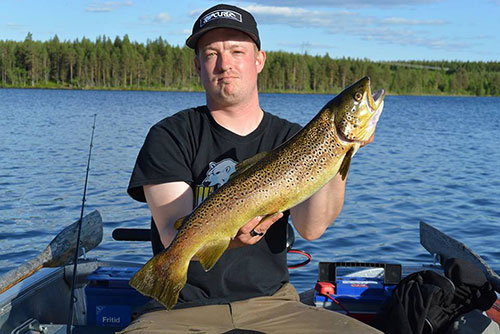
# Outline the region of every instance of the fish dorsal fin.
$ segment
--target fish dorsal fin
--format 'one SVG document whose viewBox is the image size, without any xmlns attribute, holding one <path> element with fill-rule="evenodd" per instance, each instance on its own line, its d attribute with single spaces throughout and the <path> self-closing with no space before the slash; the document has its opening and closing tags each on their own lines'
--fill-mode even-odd
<svg viewBox="0 0 500 334">
<path fill-rule="evenodd" d="M 269 152 L 261 152 L 243 161 L 238 163 L 235 167 L 235 172 L 231 175 L 231 179 L 232 178 L 244 172 L 250 168 L 265 157 Z"/>
<path fill-rule="evenodd" d="M 224 239 L 220 240 L 213 240 L 206 243 L 200 248 L 196 254 L 199 260 L 205 271 L 209 271 L 216 263 L 222 255 L 227 248 L 229 244 L 230 240 L 228 239 Z"/>
<path fill-rule="evenodd" d="M 341 174 L 342 178 L 342 180 L 345 180 L 347 176 L 350 166 L 351 161 L 353 156 L 355 152 L 355 148 L 351 148 L 345 155 L 341 165 L 339 169 L 339 174 Z"/>
<path fill-rule="evenodd" d="M 182 225 L 188 216 L 183 216 L 185 217 L 182 217 L 175 221 L 174 226 L 175 229 L 178 230 L 182 227 Z"/>
</svg>

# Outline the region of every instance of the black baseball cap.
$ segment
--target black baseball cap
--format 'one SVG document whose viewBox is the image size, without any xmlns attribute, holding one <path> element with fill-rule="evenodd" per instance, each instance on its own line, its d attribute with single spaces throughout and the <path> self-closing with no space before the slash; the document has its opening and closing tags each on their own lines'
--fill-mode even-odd
<svg viewBox="0 0 500 334">
<path fill-rule="evenodd" d="M 204 11 L 194 23 L 191 36 L 186 41 L 186 45 L 192 49 L 196 49 L 197 43 L 200 37 L 207 32 L 213 29 L 220 28 L 226 28 L 235 29 L 243 32 L 250 36 L 256 44 L 259 50 L 261 46 L 256 22 L 253 16 L 247 11 L 235 6 L 224 4 L 219 4 Z"/>
</svg>

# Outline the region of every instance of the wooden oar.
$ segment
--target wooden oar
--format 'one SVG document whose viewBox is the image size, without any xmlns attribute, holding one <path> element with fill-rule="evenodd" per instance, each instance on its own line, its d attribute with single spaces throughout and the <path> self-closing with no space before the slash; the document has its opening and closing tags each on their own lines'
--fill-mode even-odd
<svg viewBox="0 0 500 334">
<path fill-rule="evenodd" d="M 484 273 L 489 281 L 497 292 L 500 292 L 500 278 L 482 258 L 464 244 L 456 240 L 435 228 L 422 221 L 420 223 L 420 241 L 423 247 L 432 254 L 438 254 L 441 258 L 442 265 L 446 259 L 453 258 L 461 258 L 470 261 L 479 267 Z"/>
<path fill-rule="evenodd" d="M 19 267 L 6 273 L 0 277 L 0 293 L 2 293 L 19 282 L 30 276 L 43 267 L 58 267 L 67 264 L 73 257 L 75 253 L 78 228 L 78 220 L 61 231 L 37 257 L 28 261 Z M 82 218 L 81 237 L 79 251 L 81 253 L 82 247 L 87 251 L 91 250 L 102 242 L 103 234 L 102 218 L 99 212 L 96 210 Z"/>
</svg>

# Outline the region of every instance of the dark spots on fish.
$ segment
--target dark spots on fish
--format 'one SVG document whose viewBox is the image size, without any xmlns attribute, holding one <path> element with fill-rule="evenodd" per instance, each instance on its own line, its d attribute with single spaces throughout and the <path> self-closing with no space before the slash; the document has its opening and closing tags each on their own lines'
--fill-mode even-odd
<svg viewBox="0 0 500 334">
<path fill-rule="evenodd" d="M 346 148 L 339 142 L 337 134 L 337 127 L 331 115 L 325 113 L 314 120 L 316 124 L 305 132 L 300 132 L 292 147 L 282 151 L 275 151 L 276 155 L 272 154 L 264 157 L 258 164 L 263 168 L 245 171 L 231 179 L 227 183 L 201 204 L 189 220 L 208 222 L 212 224 L 222 221 L 232 222 L 234 216 L 229 216 L 222 218 L 225 213 L 235 215 L 234 206 L 241 207 L 236 210 L 242 211 L 254 207 L 253 203 L 257 201 L 268 203 L 264 208 L 276 207 L 275 195 L 277 191 L 293 192 L 299 196 L 302 184 L 322 180 L 326 171 L 331 169 L 333 160 L 337 159 L 345 153 Z M 347 128 L 351 126 L 347 121 L 343 120 L 343 126 Z M 187 224 L 192 228 L 193 224 Z"/>
</svg>

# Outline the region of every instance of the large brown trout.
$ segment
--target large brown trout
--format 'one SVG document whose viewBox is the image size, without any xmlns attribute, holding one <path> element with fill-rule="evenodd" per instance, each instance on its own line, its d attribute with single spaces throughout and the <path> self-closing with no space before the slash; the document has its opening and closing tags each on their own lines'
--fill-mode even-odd
<svg viewBox="0 0 500 334">
<path fill-rule="evenodd" d="M 218 189 L 203 202 L 189 215 L 175 223 L 179 231 L 170 246 L 150 260 L 131 279 L 130 284 L 140 292 L 157 300 L 169 309 L 175 306 L 180 291 L 186 283 L 189 261 L 196 255 L 206 272 L 212 268 L 227 248 L 230 241 L 244 224 L 256 216 L 269 216 L 288 209 L 307 199 L 334 177 L 339 172 L 345 180 L 353 156 L 363 142 L 371 137 L 383 108 L 384 91 L 380 90 L 372 96 L 370 86 L 370 79 L 365 77 L 344 90 L 324 106 L 318 114 L 300 131 L 288 141 L 270 152 L 259 154 L 237 165 L 236 170 L 227 183 Z"/>
</svg>

